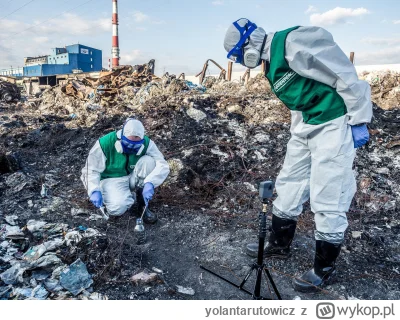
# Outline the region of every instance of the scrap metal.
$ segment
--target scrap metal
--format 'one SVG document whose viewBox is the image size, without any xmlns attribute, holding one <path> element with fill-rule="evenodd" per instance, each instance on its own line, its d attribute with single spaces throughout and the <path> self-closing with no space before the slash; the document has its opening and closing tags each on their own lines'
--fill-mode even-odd
<svg viewBox="0 0 400 320">
<path fill-rule="evenodd" d="M 61 89 L 65 94 L 76 97 L 82 100 L 88 100 L 93 98 L 97 93 L 105 97 L 109 97 L 118 94 L 120 89 L 126 86 L 130 86 L 139 88 L 149 83 L 154 80 L 161 80 L 153 74 L 154 70 L 154 58 L 146 64 L 133 66 L 129 65 L 119 66 L 114 68 L 110 71 L 105 71 L 101 72 L 98 78 L 87 77 L 80 80 L 69 80 Z"/>
<path fill-rule="evenodd" d="M 219 65 L 218 63 L 211 59 L 208 59 L 205 63 L 201 72 L 196 75 L 196 77 L 199 77 L 199 84 L 202 84 L 205 77 L 206 72 L 208 68 L 210 60 L 213 63 L 221 70 L 219 76 L 219 80 L 227 79 L 226 78 L 226 70 Z"/>
</svg>

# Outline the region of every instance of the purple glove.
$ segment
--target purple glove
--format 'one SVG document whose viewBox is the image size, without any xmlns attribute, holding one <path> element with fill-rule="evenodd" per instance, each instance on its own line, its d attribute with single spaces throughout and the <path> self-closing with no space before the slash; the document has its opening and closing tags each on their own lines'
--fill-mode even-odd
<svg viewBox="0 0 400 320">
<path fill-rule="evenodd" d="M 354 143 L 354 148 L 358 148 L 362 146 L 368 142 L 369 138 L 369 134 L 368 129 L 366 124 L 362 124 L 364 125 L 356 126 L 351 126 Z"/>
<path fill-rule="evenodd" d="M 96 208 L 100 208 L 103 204 L 103 200 L 102 195 L 100 191 L 95 191 L 91 194 L 90 199 L 90 200 Z"/>
<path fill-rule="evenodd" d="M 154 185 L 152 183 L 148 182 L 144 184 L 143 191 L 143 197 L 146 205 L 148 205 L 148 203 L 152 198 L 154 194 Z"/>
</svg>

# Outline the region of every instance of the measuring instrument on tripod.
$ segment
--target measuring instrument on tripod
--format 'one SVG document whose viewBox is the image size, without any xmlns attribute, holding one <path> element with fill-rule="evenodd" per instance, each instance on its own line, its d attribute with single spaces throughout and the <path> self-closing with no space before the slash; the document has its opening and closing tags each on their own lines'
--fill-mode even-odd
<svg viewBox="0 0 400 320">
<path fill-rule="evenodd" d="M 210 273 L 240 290 L 252 296 L 253 299 L 258 300 L 274 300 L 273 296 L 270 298 L 262 296 L 261 291 L 261 286 L 264 273 L 267 283 L 270 283 L 278 300 L 282 300 L 282 299 L 270 272 L 267 267 L 266 263 L 264 261 L 264 250 L 266 235 L 266 224 L 268 205 L 273 194 L 274 185 L 273 181 L 260 182 L 259 191 L 259 196 L 262 203 L 262 210 L 259 215 L 259 243 L 257 260 L 252 264 L 250 269 L 240 284 L 237 284 L 222 276 L 208 268 L 200 265 L 200 268 Z M 245 285 L 255 270 L 256 281 L 252 292 L 244 288 Z"/>
</svg>

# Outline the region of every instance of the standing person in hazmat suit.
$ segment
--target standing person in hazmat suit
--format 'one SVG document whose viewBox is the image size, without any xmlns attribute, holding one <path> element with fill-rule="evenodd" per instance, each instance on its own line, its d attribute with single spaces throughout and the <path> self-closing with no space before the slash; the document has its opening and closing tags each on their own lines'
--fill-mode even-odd
<svg viewBox="0 0 400 320">
<path fill-rule="evenodd" d="M 85 166 L 82 170 L 81 178 L 86 188 L 92 203 L 99 209 L 104 204 L 110 216 L 121 216 L 136 202 L 131 192 L 136 188 L 136 200 L 138 204 L 140 215 L 146 209 L 143 218 L 144 223 L 154 224 L 158 219 L 157 215 L 148 209 L 148 203 L 152 199 L 155 188 L 162 184 L 169 174 L 169 166 L 153 140 L 144 135 L 145 131 L 143 124 L 139 120 L 128 118 L 121 130 L 114 131 L 100 138 L 90 150 Z"/>
<path fill-rule="evenodd" d="M 361 147 L 370 139 L 366 123 L 370 123 L 372 116 L 372 108 L 370 87 L 367 82 L 359 80 L 354 66 L 335 42 L 330 32 L 318 27 L 295 27 L 273 33 L 268 33 L 247 19 L 239 19 L 230 26 L 225 36 L 224 45 L 230 59 L 249 68 L 258 67 L 263 59 L 267 66 L 265 75 L 270 82 L 272 91 L 291 111 L 291 138 L 288 143 L 285 160 L 276 182 L 277 199 L 273 202 L 272 230 L 266 248 L 266 257 L 287 258 L 295 232 L 297 218 L 301 214 L 304 202 L 310 199 L 311 209 L 315 216 L 316 229 L 315 233 L 316 249 L 313 268 L 294 280 L 295 290 L 306 292 L 314 291 L 331 281 L 335 271 L 335 262 L 339 254 L 348 224 L 346 214 L 356 190 L 356 183 L 352 169 L 356 148 Z M 256 256 L 259 244 L 248 244 L 247 253 L 252 256 Z"/>
</svg>

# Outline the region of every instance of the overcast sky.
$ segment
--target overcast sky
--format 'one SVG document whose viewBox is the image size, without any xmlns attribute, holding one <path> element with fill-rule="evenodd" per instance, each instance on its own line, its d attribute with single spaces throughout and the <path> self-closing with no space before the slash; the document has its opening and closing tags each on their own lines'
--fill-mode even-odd
<svg viewBox="0 0 400 320">
<path fill-rule="evenodd" d="M 262 27 L 268 32 L 282 30 L 295 25 L 318 25 L 324 27 L 333 34 L 335 40 L 347 54 L 351 51 L 355 51 L 356 65 L 400 63 L 400 1 L 396 0 L 361 1 L 281 0 L 270 1 L 264 0 L 200 0 L 196 1 L 178 0 L 119 0 L 119 21 L 121 57 L 121 64 L 140 64 L 146 62 L 152 58 L 156 58 L 156 73 L 160 74 L 166 71 L 177 74 L 183 72 L 190 75 L 200 72 L 206 59 L 211 58 L 226 67 L 226 53 L 223 47 L 224 34 L 229 24 L 244 16 Z M 111 56 L 111 22 L 112 0 L 0 0 L 0 69 L 5 68 L 23 66 L 23 57 L 49 54 L 52 47 L 80 43 L 103 50 L 103 66 L 107 68 L 108 60 Z"/>
</svg>

